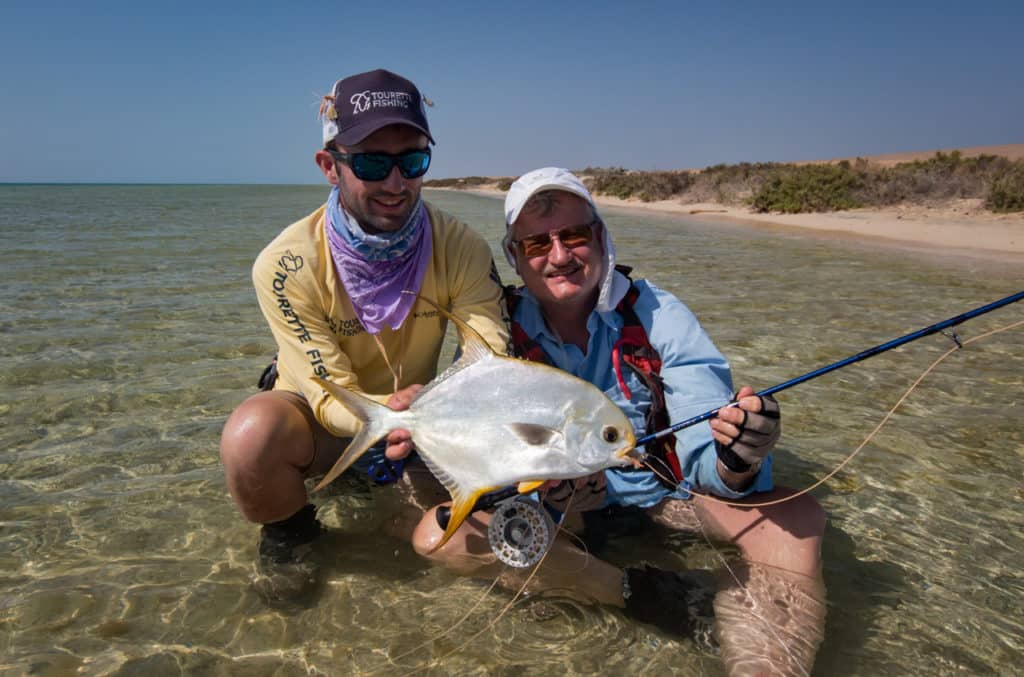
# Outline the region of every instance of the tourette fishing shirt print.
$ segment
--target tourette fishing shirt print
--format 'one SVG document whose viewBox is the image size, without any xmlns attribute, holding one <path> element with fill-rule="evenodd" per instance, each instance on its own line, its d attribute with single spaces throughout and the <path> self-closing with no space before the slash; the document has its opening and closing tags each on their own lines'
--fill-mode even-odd
<svg viewBox="0 0 1024 677">
<path fill-rule="evenodd" d="M 363 329 L 335 269 L 325 231 L 323 206 L 286 228 L 258 254 L 252 272 L 257 301 L 277 344 L 279 378 L 274 388 L 302 394 L 318 420 L 337 436 L 352 436 L 359 428 L 359 422 L 312 378 L 318 375 L 346 388 L 353 389 L 383 404 L 393 392 L 396 383 L 375 339 Z M 509 335 L 500 315 L 500 286 L 490 277 L 492 259 L 488 243 L 478 233 L 427 203 L 435 248 L 421 284 L 420 294 L 450 308 L 453 314 L 470 324 L 495 350 L 503 351 Z M 447 323 L 419 300 L 398 331 L 385 327 L 378 336 L 388 357 L 402 364 L 400 387 L 416 383 L 427 383 L 435 377 Z"/>
</svg>

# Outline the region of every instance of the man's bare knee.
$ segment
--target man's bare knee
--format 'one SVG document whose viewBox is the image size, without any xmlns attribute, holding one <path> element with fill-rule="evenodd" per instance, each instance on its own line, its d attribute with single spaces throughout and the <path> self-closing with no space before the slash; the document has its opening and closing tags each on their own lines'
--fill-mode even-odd
<svg viewBox="0 0 1024 677">
<path fill-rule="evenodd" d="M 302 415 L 288 400 L 270 393 L 260 393 L 249 398 L 232 413 L 221 432 L 220 453 L 229 492 L 245 517 L 251 521 L 265 522 L 288 517 L 288 511 L 300 507 L 305 500 L 300 459 L 312 458 L 312 436 Z"/>
<path fill-rule="evenodd" d="M 809 494 L 802 494 L 775 507 L 772 517 L 784 530 L 801 539 L 812 538 L 821 538 L 824 533 L 827 519 L 826 514 L 817 499 Z"/>
<path fill-rule="evenodd" d="M 438 548 L 445 531 L 438 524 L 436 515 L 438 508 L 433 508 L 425 513 L 413 533 L 412 542 L 416 552 L 431 561 L 465 576 L 482 575 L 492 575 L 491 567 L 495 566 L 496 558 L 490 548 L 487 538 L 487 529 L 486 514 L 479 513 L 467 519 L 444 545 Z"/>
<path fill-rule="evenodd" d="M 292 454 L 279 452 L 282 446 L 311 446 L 312 438 L 305 420 L 291 403 L 270 393 L 261 393 L 246 399 L 229 417 L 222 431 L 220 448 L 221 458 L 226 467 L 262 465 L 267 463 L 274 464 L 282 459 L 291 460 Z"/>
<path fill-rule="evenodd" d="M 437 508 L 433 508 L 425 513 L 413 531 L 412 544 L 414 549 L 419 555 L 432 560 L 432 556 L 443 534 L 443 532 L 438 525 L 436 516 Z"/>
</svg>

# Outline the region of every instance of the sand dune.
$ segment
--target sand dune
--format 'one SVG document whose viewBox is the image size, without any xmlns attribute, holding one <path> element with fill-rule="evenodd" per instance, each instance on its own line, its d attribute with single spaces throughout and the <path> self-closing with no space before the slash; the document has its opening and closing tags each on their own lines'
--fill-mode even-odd
<svg viewBox="0 0 1024 677">
<path fill-rule="evenodd" d="M 936 149 L 923 151 L 896 153 L 868 156 L 862 156 L 871 164 L 882 166 L 890 166 L 901 163 L 926 160 L 934 156 L 937 152 L 950 153 L 958 150 L 962 156 L 966 158 L 984 155 L 993 155 L 1005 157 L 1011 160 L 1017 160 L 1024 159 L 1024 144 L 1004 144 L 999 145 L 944 149 Z M 839 158 L 827 160 L 800 161 L 796 164 L 811 164 L 823 162 L 830 163 L 837 163 L 844 160 L 852 162 L 858 158 Z"/>
</svg>

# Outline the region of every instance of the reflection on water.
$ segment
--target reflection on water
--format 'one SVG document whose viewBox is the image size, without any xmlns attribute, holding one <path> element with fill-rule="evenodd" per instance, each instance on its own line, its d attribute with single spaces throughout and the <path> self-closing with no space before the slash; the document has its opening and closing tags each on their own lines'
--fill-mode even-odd
<svg viewBox="0 0 1024 677">
<path fill-rule="evenodd" d="M 407 671 L 438 658 L 427 674 L 723 673 L 721 659 L 628 622 L 618 614 L 558 599 L 518 603 L 488 629 L 510 597 L 424 565 L 409 548 L 380 534 L 371 493 L 353 492 L 322 498 L 331 535 L 327 585 L 317 604 L 285 612 L 266 608 L 251 590 L 257 527 L 242 522 L 225 491 L 216 455 L 219 430 L 228 412 L 249 392 L 273 348 L 249 283 L 249 267 L 259 249 L 283 226 L 311 210 L 327 195 L 321 187 L 3 187 L 0 196 L 6 292 L 0 300 L 0 450 L 0 672 L 7 674 L 291 674 Z M 1024 661 L 1022 462 L 1024 458 L 1024 333 L 1017 329 L 974 344 L 941 365 L 850 467 L 814 493 L 830 514 L 824 552 L 828 615 L 815 674 L 1009 674 Z M 678 217 L 609 211 L 621 261 L 685 299 L 734 366 L 737 381 L 763 388 L 1020 289 L 1022 266 L 934 258 L 827 240 L 694 222 Z M 935 335 L 783 393 L 785 433 L 776 464 L 779 483 L 803 488 L 830 470 L 856 447 L 909 385 L 950 343 Z M 658 540 L 625 537 L 614 546 L 618 555 L 716 569 L 719 555 L 698 539 L 666 534 Z M 438 191 L 430 198 L 484 231 L 496 248 L 502 227 L 499 201 Z M 1024 309 L 1012 306 L 961 326 L 965 339 L 1022 318 Z M 502 276 L 513 277 L 498 255 Z"/>
</svg>

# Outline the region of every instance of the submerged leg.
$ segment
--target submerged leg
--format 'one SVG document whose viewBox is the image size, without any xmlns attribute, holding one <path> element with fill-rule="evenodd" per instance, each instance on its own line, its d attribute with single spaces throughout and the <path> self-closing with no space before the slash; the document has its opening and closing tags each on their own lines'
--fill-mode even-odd
<svg viewBox="0 0 1024 677">
<path fill-rule="evenodd" d="M 823 639 L 826 610 L 824 585 L 820 576 L 810 577 L 741 560 L 728 562 L 714 600 L 716 631 L 723 661 L 728 675 L 786 675 L 805 676 L 811 673 L 817 651 Z"/>
<path fill-rule="evenodd" d="M 825 529 L 826 519 L 824 511 L 812 496 L 805 494 L 775 505 L 749 508 L 732 506 L 708 499 L 697 499 L 694 507 L 709 538 L 731 542 L 738 546 L 745 560 L 812 577 L 819 576 L 821 567 L 821 543 Z M 745 500 L 751 503 L 767 502 L 791 496 L 795 491 L 785 488 L 778 488 L 770 492 L 757 494 Z"/>
<path fill-rule="evenodd" d="M 821 571 L 820 548 L 825 525 L 825 514 L 814 498 L 805 495 L 778 505 L 759 508 L 730 507 L 711 500 L 664 501 L 647 512 L 654 520 L 670 528 L 691 531 L 696 527 L 712 540 L 735 543 L 743 560 L 727 563 L 715 597 L 716 633 L 729 674 L 809 674 L 823 634 L 825 611 L 825 594 Z M 748 499 L 751 503 L 768 501 L 791 495 L 792 490 L 780 489 Z"/>
<path fill-rule="evenodd" d="M 258 575 L 253 584 L 269 603 L 286 603 L 299 601 L 315 591 L 319 583 L 319 563 L 313 551 L 313 543 L 321 534 L 322 528 L 307 494 L 304 478 L 310 473 L 321 472 L 337 458 L 348 441 L 331 436 L 315 419 L 305 400 L 297 394 L 285 391 L 260 392 L 248 398 L 231 414 L 222 431 L 220 450 L 228 490 L 243 516 L 253 522 L 262 523 L 258 548 Z"/>
</svg>

